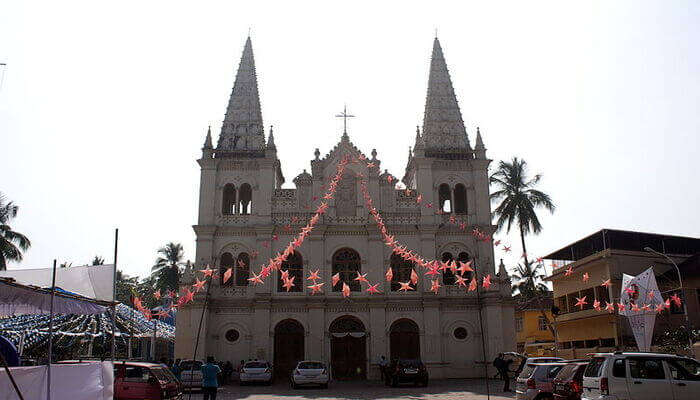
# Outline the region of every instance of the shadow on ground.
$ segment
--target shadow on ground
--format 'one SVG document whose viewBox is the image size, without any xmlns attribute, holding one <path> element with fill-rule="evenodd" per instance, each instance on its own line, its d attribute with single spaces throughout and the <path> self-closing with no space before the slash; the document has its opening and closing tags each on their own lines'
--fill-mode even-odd
<svg viewBox="0 0 700 400">
<path fill-rule="evenodd" d="M 411 385 L 402 385 L 396 388 L 386 386 L 378 381 L 332 382 L 327 390 L 315 387 L 306 387 L 293 390 L 287 382 L 277 382 L 271 386 L 239 386 L 235 384 L 225 386 L 219 389 L 217 400 L 290 398 L 299 399 L 358 399 L 362 400 L 389 399 L 470 399 L 479 400 L 488 398 L 487 393 L 486 381 L 479 379 L 452 379 L 448 380 L 432 380 L 428 387 L 418 387 Z M 494 400 L 510 399 L 515 397 L 513 392 L 507 393 L 502 392 L 503 385 L 502 381 L 490 380 L 489 385 L 490 398 Z M 191 396 L 192 400 L 202 400 L 202 395 L 196 392 Z M 190 396 L 186 394 L 182 400 L 188 400 Z"/>
</svg>

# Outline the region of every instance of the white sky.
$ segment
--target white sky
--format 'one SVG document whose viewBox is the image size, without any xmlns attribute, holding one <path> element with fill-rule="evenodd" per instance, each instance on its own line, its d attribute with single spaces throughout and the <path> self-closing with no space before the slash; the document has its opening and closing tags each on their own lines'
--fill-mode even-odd
<svg viewBox="0 0 700 400">
<path fill-rule="evenodd" d="M 195 2 L 187 6 L 171 1 L 70 2 L 0 1 L 0 62 L 7 62 L 0 94 L 0 191 L 22 207 L 12 227 L 29 236 L 34 244 L 19 267 L 49 266 L 53 258 L 84 265 L 97 253 L 112 261 L 114 227 L 120 227 L 119 265 L 129 274 L 148 275 L 158 247 L 171 240 L 184 243 L 187 258 L 194 258 L 194 235 L 190 225 L 196 224 L 199 174 L 197 160 L 208 123 L 218 135 L 247 31 L 251 27 L 265 124 L 275 124 L 275 138 L 287 184 L 310 163 L 316 146 L 325 154 L 339 140 L 343 122 L 333 117 L 345 104 L 357 117 L 350 122 L 350 139 L 367 154 L 375 147 L 383 167 L 402 177 L 409 147 L 422 120 L 431 46 L 437 28 L 472 143 L 480 125 L 490 159 L 499 160 L 517 155 L 528 160 L 532 171 L 544 173 L 541 188 L 551 194 L 559 208 L 554 216 L 542 215 L 544 233 L 528 240 L 531 255 L 541 255 L 605 227 L 700 237 L 699 133 L 700 87 L 700 3 L 675 1 L 525 2 L 332 2 Z M 511 265 L 520 254 L 519 240 L 512 234 L 513 254 L 496 254 Z"/>
</svg>

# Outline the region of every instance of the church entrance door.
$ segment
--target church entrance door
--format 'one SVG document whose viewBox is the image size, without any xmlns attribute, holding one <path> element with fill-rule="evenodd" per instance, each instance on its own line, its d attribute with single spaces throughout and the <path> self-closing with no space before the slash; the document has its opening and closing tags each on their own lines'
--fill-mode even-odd
<svg viewBox="0 0 700 400">
<path fill-rule="evenodd" d="M 331 340 L 331 367 L 333 378 L 339 380 L 366 379 L 366 370 L 367 366 L 366 351 L 366 333 L 365 328 L 362 322 L 355 318 L 350 316 L 345 316 L 337 319 L 332 323 L 329 329 Z"/>
<path fill-rule="evenodd" d="M 419 329 L 416 323 L 408 319 L 402 319 L 393 323 L 390 329 L 390 353 L 391 360 L 398 359 L 420 359 L 420 336 Z"/>
<path fill-rule="evenodd" d="M 289 319 L 279 322 L 275 328 L 274 341 L 274 352 L 273 369 L 275 378 L 288 378 L 298 362 L 303 360 L 305 355 L 304 346 L 305 332 L 303 326 L 296 320 Z"/>
</svg>

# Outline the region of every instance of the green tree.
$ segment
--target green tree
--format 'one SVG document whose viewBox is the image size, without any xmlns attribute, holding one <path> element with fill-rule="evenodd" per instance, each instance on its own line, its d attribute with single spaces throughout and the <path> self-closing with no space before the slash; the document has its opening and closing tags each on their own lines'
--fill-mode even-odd
<svg viewBox="0 0 700 400">
<path fill-rule="evenodd" d="M 184 252 L 183 246 L 178 243 L 170 242 L 158 250 L 159 257 L 156 259 L 156 263 L 152 268 L 152 272 L 151 276 L 156 279 L 156 288 L 162 291 L 169 290 L 177 292 L 179 288 L 179 282 L 182 275 L 181 268 L 183 264 Z"/>
<path fill-rule="evenodd" d="M 520 236 L 526 267 L 529 268 L 530 264 L 528 260 L 525 242 L 525 236 L 531 233 L 538 234 L 543 230 L 535 209 L 543 207 L 552 213 L 555 211 L 555 206 L 549 195 L 534 188 L 539 182 L 541 178 L 540 174 L 535 175 L 532 179 L 528 179 L 527 172 L 527 165 L 525 161 L 514 157 L 511 162 L 500 161 L 497 171 L 490 176 L 490 183 L 495 186 L 497 190 L 491 194 L 491 201 L 501 201 L 494 211 L 497 221 L 498 231 L 505 227 L 508 234 L 515 220 L 516 221 Z"/>
<path fill-rule="evenodd" d="M 28 250 L 31 245 L 30 240 L 24 235 L 12 230 L 9 222 L 17 216 L 18 206 L 11 201 L 8 201 L 0 192 L 0 270 L 6 270 L 8 262 L 13 261 L 18 262 L 22 261 L 23 256 L 22 252 Z"/>
<path fill-rule="evenodd" d="M 104 265 L 104 258 L 100 256 L 96 255 L 93 259 L 92 261 L 92 265 L 94 266 L 99 265 Z"/>
<path fill-rule="evenodd" d="M 545 320 L 553 336 L 557 337 L 555 324 L 547 317 L 545 297 L 550 289 L 542 282 L 544 275 L 539 271 L 544 266 L 540 263 L 533 264 L 529 261 L 525 242 L 525 238 L 529 233 L 538 234 L 542 231 L 542 226 L 537 215 L 536 208 L 544 208 L 553 214 L 556 207 L 549 195 L 535 188 L 541 179 L 541 175 L 537 174 L 530 179 L 528 175 L 527 164 L 524 160 L 515 157 L 509 162 L 501 161 L 497 169 L 490 177 L 490 184 L 494 186 L 496 190 L 490 196 L 492 201 L 496 202 L 501 201 L 493 212 L 497 219 L 497 229 L 501 230 L 505 227 L 508 234 L 515 222 L 519 231 L 523 251 L 524 265 L 517 265 L 516 270 L 512 277 L 516 282 L 512 289 L 521 293 L 520 299 L 524 302 L 536 304 Z"/>
</svg>

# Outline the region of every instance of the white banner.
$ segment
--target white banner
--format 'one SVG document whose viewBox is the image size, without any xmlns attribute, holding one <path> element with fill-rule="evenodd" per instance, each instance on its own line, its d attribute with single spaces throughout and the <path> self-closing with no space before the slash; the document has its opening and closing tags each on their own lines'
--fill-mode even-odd
<svg viewBox="0 0 700 400">
<path fill-rule="evenodd" d="M 651 346 L 656 315 L 655 307 L 664 301 L 659 291 L 652 266 L 639 275 L 634 276 L 623 274 L 620 298 L 620 302 L 625 305 L 625 309 L 619 313 L 627 317 L 638 347 L 640 351 L 649 351 Z"/>
<path fill-rule="evenodd" d="M 109 400 L 113 398 L 114 386 L 113 368 L 110 362 L 84 362 L 72 364 L 51 364 L 51 400 Z M 14 367 L 10 368 L 13 377 L 25 399 L 40 400 L 47 398 L 47 366 L 35 366 L 33 367 Z M 0 400 L 14 400 L 18 398 L 4 368 L 0 370 Z"/>
<path fill-rule="evenodd" d="M 114 265 L 98 265 L 96 266 L 79 266 L 56 269 L 56 286 L 64 290 L 78 294 L 89 298 L 107 301 L 113 301 Z M 0 277 L 10 277 L 23 284 L 37 286 L 47 288 L 51 287 L 52 279 L 52 268 L 43 268 L 41 269 L 17 269 L 0 271 Z"/>
</svg>

